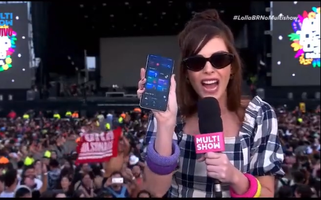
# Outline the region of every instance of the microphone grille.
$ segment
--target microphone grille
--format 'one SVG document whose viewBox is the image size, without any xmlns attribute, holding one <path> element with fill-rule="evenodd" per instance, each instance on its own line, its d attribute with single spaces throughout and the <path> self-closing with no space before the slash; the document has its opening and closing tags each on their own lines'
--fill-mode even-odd
<svg viewBox="0 0 321 200">
<path fill-rule="evenodd" d="M 198 104 L 198 108 L 199 128 L 201 133 L 219 132 L 223 131 L 223 127 L 222 122 L 220 109 L 218 101 L 215 98 L 211 97 L 207 97 L 200 100 L 199 100 Z"/>
<path fill-rule="evenodd" d="M 221 115 L 220 109 L 219 105 L 218 100 L 212 97 L 207 97 L 198 101 L 198 117 L 202 119 L 206 117 L 206 118 L 211 117 L 209 118 L 216 117 L 220 117 Z"/>
</svg>

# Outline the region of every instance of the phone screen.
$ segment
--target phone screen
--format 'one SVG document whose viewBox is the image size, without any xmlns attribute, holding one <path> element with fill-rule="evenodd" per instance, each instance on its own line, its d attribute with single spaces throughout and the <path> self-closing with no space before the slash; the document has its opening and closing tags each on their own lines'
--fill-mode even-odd
<svg viewBox="0 0 321 200">
<path fill-rule="evenodd" d="M 123 183 L 124 182 L 123 178 L 112 178 L 112 183 Z"/>
<path fill-rule="evenodd" d="M 159 56 L 155 55 L 148 55 L 146 65 L 146 74 L 145 76 L 146 80 L 145 87 L 145 91 L 142 96 L 140 103 L 140 106 L 143 108 L 162 111 L 166 111 L 167 107 L 168 98 L 170 85 L 171 76 L 173 72 L 174 64 L 174 60 L 172 59 Z"/>
</svg>

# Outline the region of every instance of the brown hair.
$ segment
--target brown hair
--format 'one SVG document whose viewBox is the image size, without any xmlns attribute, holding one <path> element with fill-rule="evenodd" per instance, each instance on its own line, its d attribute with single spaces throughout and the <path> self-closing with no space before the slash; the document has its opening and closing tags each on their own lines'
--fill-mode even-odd
<svg viewBox="0 0 321 200">
<path fill-rule="evenodd" d="M 223 39 L 229 52 L 235 55 L 235 59 L 231 65 L 232 69 L 232 75 L 227 88 L 227 107 L 229 111 L 234 111 L 239 114 L 241 98 L 242 73 L 241 66 L 241 61 L 237 52 L 234 46 L 234 39 L 231 31 L 220 19 L 218 13 L 215 9 L 210 9 L 194 15 L 194 16 L 186 25 L 183 31 L 179 35 L 179 46 L 181 50 L 181 59 L 195 55 L 214 37 L 218 37 Z M 188 117 L 194 114 L 197 110 L 198 95 L 193 88 L 191 84 L 187 81 L 186 74 L 186 69 L 180 64 L 179 68 L 177 88 L 178 103 L 181 113 L 184 117 Z M 239 115 L 240 119 L 244 116 Z"/>
</svg>

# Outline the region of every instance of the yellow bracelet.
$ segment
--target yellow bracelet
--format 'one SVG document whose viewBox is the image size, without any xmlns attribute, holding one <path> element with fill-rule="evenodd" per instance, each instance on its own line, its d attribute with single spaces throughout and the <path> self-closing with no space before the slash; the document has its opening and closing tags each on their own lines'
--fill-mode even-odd
<svg viewBox="0 0 321 200">
<path fill-rule="evenodd" d="M 257 191 L 255 195 L 254 194 L 254 198 L 259 198 L 261 195 L 261 188 L 262 188 L 260 183 L 258 179 L 256 179 L 257 181 Z"/>
</svg>

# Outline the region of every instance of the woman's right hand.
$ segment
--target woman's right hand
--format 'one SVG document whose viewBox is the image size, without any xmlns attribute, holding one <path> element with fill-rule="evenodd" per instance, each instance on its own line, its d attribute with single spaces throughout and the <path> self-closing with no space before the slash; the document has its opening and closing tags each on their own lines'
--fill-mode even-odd
<svg viewBox="0 0 321 200">
<path fill-rule="evenodd" d="M 163 126 L 175 126 L 178 108 L 176 94 L 176 86 L 175 75 L 171 75 L 171 81 L 169 93 L 167 109 L 165 112 L 153 110 L 153 113 L 157 121 L 157 123 L 162 125 Z M 145 77 L 146 72 L 144 68 L 141 68 L 140 72 L 140 76 L 141 80 L 138 82 L 138 86 L 137 95 L 141 99 L 142 95 L 145 91 L 146 78 Z"/>
</svg>

